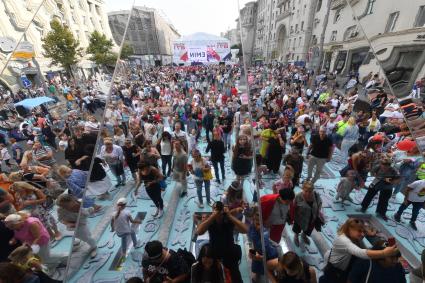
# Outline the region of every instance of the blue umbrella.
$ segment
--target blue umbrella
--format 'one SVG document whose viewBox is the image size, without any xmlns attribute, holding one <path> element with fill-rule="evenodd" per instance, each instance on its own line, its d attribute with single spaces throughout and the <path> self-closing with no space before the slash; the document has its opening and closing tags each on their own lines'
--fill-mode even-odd
<svg viewBox="0 0 425 283">
<path fill-rule="evenodd" d="M 54 102 L 55 100 L 51 98 L 44 96 L 43 97 L 39 97 L 33 98 L 25 99 L 17 103 L 15 103 L 15 106 L 23 106 L 24 108 L 31 109 L 42 104 L 50 102 Z"/>
</svg>

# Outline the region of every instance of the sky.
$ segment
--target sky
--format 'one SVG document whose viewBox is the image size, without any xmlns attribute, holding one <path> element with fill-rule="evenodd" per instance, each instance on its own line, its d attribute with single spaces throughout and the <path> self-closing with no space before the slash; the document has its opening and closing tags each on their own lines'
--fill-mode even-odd
<svg viewBox="0 0 425 283">
<path fill-rule="evenodd" d="M 181 35 L 188 35 L 197 32 L 204 32 L 216 35 L 220 35 L 220 33 L 232 28 L 236 28 L 236 20 L 238 17 L 238 0 L 135 0 L 136 6 L 145 6 L 163 11 L 163 12 Z M 104 0 L 106 12 L 121 10 L 129 10 L 134 0 Z M 241 7 L 250 0 L 240 0 Z"/>
</svg>

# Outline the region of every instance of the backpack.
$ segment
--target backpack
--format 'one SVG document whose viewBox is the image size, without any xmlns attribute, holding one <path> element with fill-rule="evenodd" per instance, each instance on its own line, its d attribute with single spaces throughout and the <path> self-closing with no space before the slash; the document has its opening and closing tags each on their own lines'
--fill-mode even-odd
<svg viewBox="0 0 425 283">
<path fill-rule="evenodd" d="M 185 249 L 178 249 L 177 251 L 177 255 L 183 260 L 185 261 L 188 266 L 189 270 L 190 270 L 189 273 L 191 273 L 191 269 L 192 265 L 196 262 L 196 260 L 193 254 Z M 185 281 L 182 282 L 189 283 L 190 283 L 191 279 L 191 274 L 189 274 L 189 275 Z"/>
</svg>

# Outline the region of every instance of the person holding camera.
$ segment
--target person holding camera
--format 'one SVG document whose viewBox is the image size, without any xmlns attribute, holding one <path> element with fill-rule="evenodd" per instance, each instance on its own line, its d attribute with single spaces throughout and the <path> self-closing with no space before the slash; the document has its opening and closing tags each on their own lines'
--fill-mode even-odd
<svg viewBox="0 0 425 283">
<path fill-rule="evenodd" d="M 198 225 L 197 230 L 197 235 L 202 235 L 208 231 L 210 238 L 210 244 L 213 250 L 217 252 L 216 257 L 221 260 L 224 266 L 229 269 L 231 275 L 232 281 L 236 283 L 243 282 L 239 268 L 239 262 L 241 258 L 241 247 L 234 243 L 233 233 L 235 229 L 240 233 L 246 234 L 248 231 L 248 227 L 230 213 L 229 208 L 224 206 L 222 202 L 218 201 L 213 205 L 213 212 L 205 221 Z"/>
</svg>

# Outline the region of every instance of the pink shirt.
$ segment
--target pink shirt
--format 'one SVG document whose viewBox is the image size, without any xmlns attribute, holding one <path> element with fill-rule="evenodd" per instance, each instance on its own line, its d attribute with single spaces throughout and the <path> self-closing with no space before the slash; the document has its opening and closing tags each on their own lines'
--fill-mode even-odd
<svg viewBox="0 0 425 283">
<path fill-rule="evenodd" d="M 29 217 L 24 223 L 22 227 L 18 230 L 14 230 L 14 238 L 22 242 L 22 243 L 33 244 L 34 237 L 30 231 L 30 227 L 32 223 L 37 223 L 41 229 L 40 228 L 40 232 L 41 236 L 39 240 L 36 244 L 43 246 L 48 244 L 50 240 L 50 236 L 48 232 L 44 226 L 40 221 L 38 218 L 33 217 Z"/>
</svg>

